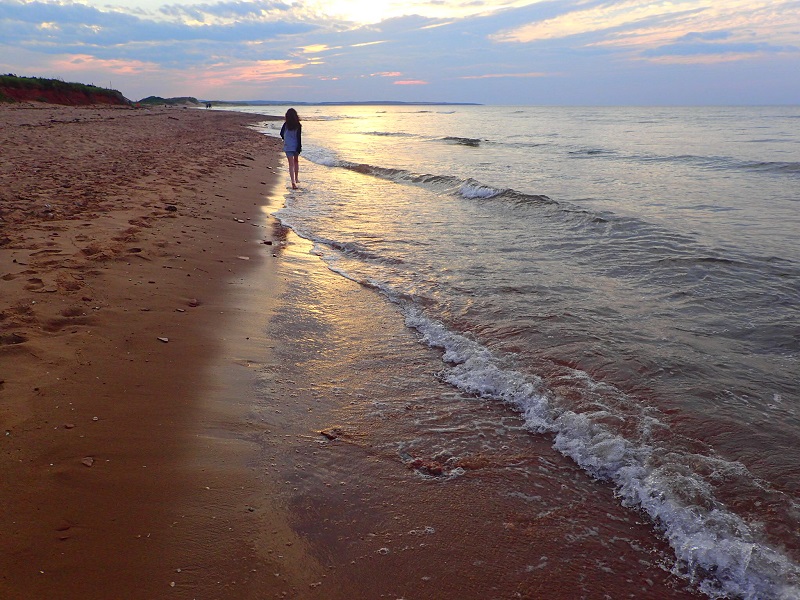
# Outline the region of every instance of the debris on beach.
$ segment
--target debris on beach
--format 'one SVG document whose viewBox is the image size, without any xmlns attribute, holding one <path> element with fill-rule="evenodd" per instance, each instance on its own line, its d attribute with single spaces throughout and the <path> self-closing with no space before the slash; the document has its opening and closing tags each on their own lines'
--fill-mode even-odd
<svg viewBox="0 0 800 600">
<path fill-rule="evenodd" d="M 452 457 L 445 461 L 433 459 L 426 459 L 412 456 L 404 452 L 400 454 L 403 462 L 409 469 L 422 476 L 427 478 L 440 479 L 449 479 L 463 475 L 467 472 L 461 465 L 459 460 Z"/>
<path fill-rule="evenodd" d="M 339 427 L 333 427 L 325 429 L 319 431 L 319 434 L 323 436 L 329 440 L 333 440 L 337 439 L 343 435 L 344 433 L 343 429 Z"/>
<path fill-rule="evenodd" d="M 94 457 L 88 456 L 84 457 L 81 461 L 82 464 L 88 467 L 92 467 L 94 463 Z"/>
<path fill-rule="evenodd" d="M 433 477 L 441 477 L 447 474 L 445 466 L 440 463 L 435 461 L 416 458 L 410 462 L 408 466 L 421 474 Z"/>
<path fill-rule="evenodd" d="M 169 342 L 169 338 L 167 337 L 158 337 L 157 339 L 162 342 L 164 343 L 168 343 Z"/>
</svg>

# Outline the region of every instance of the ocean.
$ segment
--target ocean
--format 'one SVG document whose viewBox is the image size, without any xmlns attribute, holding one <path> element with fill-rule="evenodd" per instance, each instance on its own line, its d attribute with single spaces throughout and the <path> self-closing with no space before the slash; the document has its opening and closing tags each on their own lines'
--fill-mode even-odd
<svg viewBox="0 0 800 600">
<path fill-rule="evenodd" d="M 610 487 L 619 512 L 640 517 L 666 550 L 647 567 L 667 571 L 697 593 L 711 598 L 800 599 L 800 107 L 563 107 L 371 106 L 298 106 L 304 129 L 299 191 L 288 190 L 273 215 L 308 243 L 308 255 L 337 276 L 358 283 L 384 320 L 394 318 L 438 364 L 425 363 L 405 341 L 387 337 L 376 350 L 345 339 L 317 352 L 329 362 L 318 390 L 331 388 L 335 370 L 374 354 L 380 376 L 364 371 L 356 399 L 364 406 L 363 418 L 385 419 L 388 411 L 405 437 L 388 449 L 418 477 L 441 482 L 482 475 L 473 459 L 515 431 L 515 459 L 504 465 L 506 476 L 485 484 L 497 497 L 515 497 L 533 514 L 541 514 L 568 483 L 562 470 L 542 463 L 535 472 L 516 463 L 537 457 L 543 442 L 586 473 L 584 496 Z M 388 378 L 404 389 L 405 416 L 382 387 Z M 624 533 L 594 528 L 599 554 Z M 287 107 L 239 107 L 247 113 L 281 115 Z M 327 302 L 321 321 L 345 320 L 334 303 Z M 607 522 L 609 508 L 587 508 L 589 521 Z M 258 129 L 275 137 L 282 123 L 265 121 Z M 648 577 L 632 571 L 618 581 L 640 580 Z M 407 408 L 422 406 L 425 418 Z"/>
</svg>

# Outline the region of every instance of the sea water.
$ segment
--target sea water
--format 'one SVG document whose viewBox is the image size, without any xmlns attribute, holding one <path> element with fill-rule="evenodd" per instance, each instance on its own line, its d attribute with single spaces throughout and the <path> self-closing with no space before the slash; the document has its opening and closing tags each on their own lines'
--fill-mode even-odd
<svg viewBox="0 0 800 600">
<path fill-rule="evenodd" d="M 673 570 L 711 598 L 800 598 L 800 193 L 800 107 L 593 108 L 452 106 L 298 106 L 304 128 L 299 191 L 288 191 L 277 218 L 314 244 L 314 251 L 331 270 L 376 292 L 376 302 L 394 303 L 421 343 L 441 351 L 440 371 L 429 376 L 485 403 L 503 403 L 518 412 L 532 438 L 549 435 L 555 448 L 599 481 L 613 486 L 620 505 L 643 512 L 674 552 Z M 245 107 L 244 112 L 280 115 L 287 107 Z M 264 122 L 261 131 L 276 136 L 281 122 Z"/>
</svg>

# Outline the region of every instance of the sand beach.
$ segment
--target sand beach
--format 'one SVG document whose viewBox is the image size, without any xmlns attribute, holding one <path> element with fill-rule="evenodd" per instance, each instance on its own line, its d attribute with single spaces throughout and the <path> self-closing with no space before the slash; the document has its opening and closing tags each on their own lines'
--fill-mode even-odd
<svg viewBox="0 0 800 600">
<path fill-rule="evenodd" d="M 657 563 L 670 550 L 634 512 L 620 509 L 610 487 L 600 487 L 553 448 L 548 437 L 532 438 L 509 408 L 474 402 L 436 379 L 420 389 L 403 372 L 432 373 L 440 353 L 418 343 L 389 303 L 376 302 L 376 294 L 325 269 L 306 242 L 267 216 L 283 200 L 287 179 L 278 142 L 249 128 L 257 118 L 239 113 L 185 109 L 72 108 L 33 104 L 0 107 L 0 430 L 2 434 L 0 505 L 0 598 L 258 599 L 265 598 L 692 598 L 698 596 Z M 466 447 L 448 460 L 416 439 L 418 424 L 442 420 L 441 411 L 456 401 L 455 421 L 482 423 L 482 446 L 462 441 L 454 423 L 441 422 L 441 438 Z M 564 476 L 562 486 L 538 490 L 545 501 L 520 494 L 497 494 L 516 472 L 535 472 L 544 463 Z M 599 528 L 639 540 L 638 545 L 580 533 Z M 402 366 L 381 349 L 407 347 Z M 596 512 L 614 516 L 598 525 Z M 532 509 L 549 501 L 556 509 Z"/>
<path fill-rule="evenodd" d="M 254 221 L 275 178 L 276 145 L 247 127 L 252 119 L 233 114 L 174 109 L 78 108 L 39 104 L 2 107 L 0 180 L 0 305 L 0 419 L 3 431 L 0 566 L 0 595 L 4 598 L 160 598 L 191 564 L 202 581 L 235 581 L 244 567 L 237 561 L 248 541 L 243 519 L 235 513 L 248 514 L 246 492 L 232 442 L 207 452 L 197 438 L 214 423 L 213 410 L 200 408 L 229 374 L 229 391 L 246 368 L 238 359 L 249 337 L 235 330 L 237 298 L 254 290 L 242 290 L 245 278 L 266 299 L 278 285 L 271 273 L 273 232 Z M 206 374 L 213 363 L 225 365 L 213 381 Z M 196 566 L 212 562 L 218 567 L 204 570 Z M 220 357 L 223 347 L 237 356 Z M 228 536 L 208 536 L 225 529 Z"/>
</svg>

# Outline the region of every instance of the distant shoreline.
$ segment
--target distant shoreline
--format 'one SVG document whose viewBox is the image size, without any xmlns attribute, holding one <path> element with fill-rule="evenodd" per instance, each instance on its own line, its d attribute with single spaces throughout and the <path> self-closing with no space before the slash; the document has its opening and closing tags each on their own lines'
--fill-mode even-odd
<svg viewBox="0 0 800 600">
<path fill-rule="evenodd" d="M 359 101 L 325 102 L 306 102 L 285 100 L 285 101 L 260 100 L 240 101 L 200 100 L 201 103 L 210 103 L 216 105 L 243 106 L 283 106 L 287 105 L 302 106 L 409 106 L 483 106 L 478 103 L 458 102 L 415 102 L 393 101 Z"/>
</svg>

